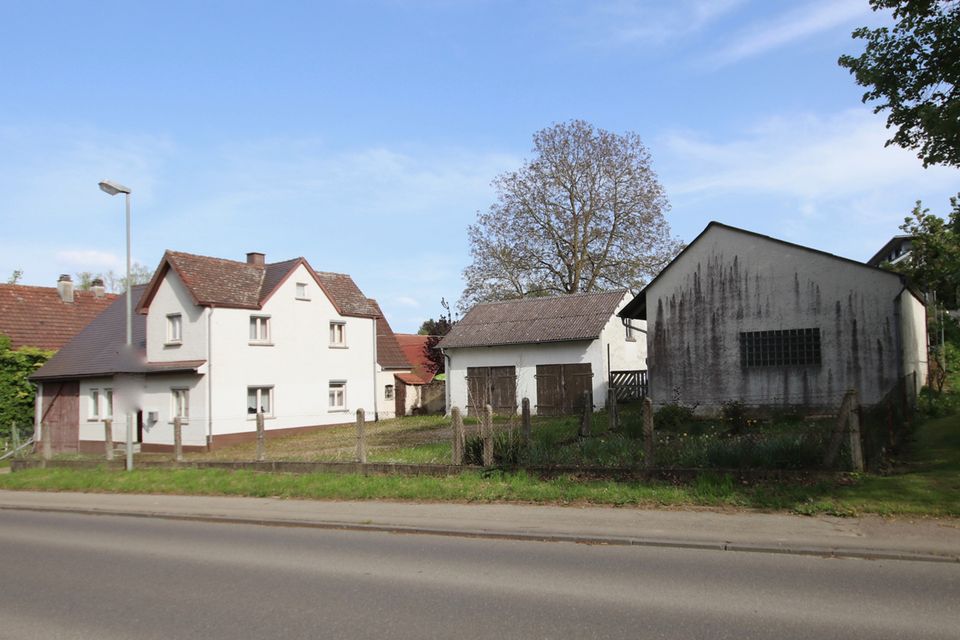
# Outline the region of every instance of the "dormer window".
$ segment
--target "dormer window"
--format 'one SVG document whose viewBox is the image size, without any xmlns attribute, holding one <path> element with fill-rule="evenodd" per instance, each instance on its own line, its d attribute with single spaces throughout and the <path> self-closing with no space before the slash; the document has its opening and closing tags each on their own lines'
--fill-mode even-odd
<svg viewBox="0 0 960 640">
<path fill-rule="evenodd" d="M 263 345 L 271 343 L 270 320 L 269 316 L 252 315 L 250 319 L 249 339 L 251 344 L 258 344 Z"/>
<path fill-rule="evenodd" d="M 330 322 L 330 347 L 344 348 L 346 347 L 345 334 L 345 323 L 341 322 Z"/>
<path fill-rule="evenodd" d="M 166 343 L 172 345 L 177 345 L 182 343 L 182 314 L 169 314 L 165 317 L 167 318 L 167 326 Z"/>
<path fill-rule="evenodd" d="M 307 284 L 299 282 L 296 285 L 296 300 L 309 300 L 307 289 Z"/>
</svg>

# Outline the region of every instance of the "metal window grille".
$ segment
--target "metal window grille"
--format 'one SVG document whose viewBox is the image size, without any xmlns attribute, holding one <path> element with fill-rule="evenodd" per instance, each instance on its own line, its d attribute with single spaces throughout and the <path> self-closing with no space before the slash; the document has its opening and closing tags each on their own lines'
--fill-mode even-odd
<svg viewBox="0 0 960 640">
<path fill-rule="evenodd" d="M 821 365 L 821 341 L 819 328 L 798 329 L 745 332 L 740 333 L 740 355 L 742 367 L 778 366 Z"/>
</svg>

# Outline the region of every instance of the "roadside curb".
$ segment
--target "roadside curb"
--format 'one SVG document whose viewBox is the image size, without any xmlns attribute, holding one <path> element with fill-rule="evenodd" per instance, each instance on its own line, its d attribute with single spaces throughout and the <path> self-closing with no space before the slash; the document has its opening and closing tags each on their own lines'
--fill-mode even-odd
<svg viewBox="0 0 960 640">
<path fill-rule="evenodd" d="M 563 542 L 592 545 L 629 546 L 740 552 L 873 560 L 891 560 L 917 562 L 960 563 L 960 556 L 955 555 L 865 548 L 806 545 L 781 545 L 683 540 L 679 539 L 532 532 L 445 528 L 352 522 L 223 516 L 208 514 L 190 514 L 156 511 L 137 511 L 81 508 L 0 505 L 0 511 L 18 511 L 64 513 L 82 515 L 154 518 L 176 521 L 184 521 L 349 531 L 357 531 L 499 540 L 550 542 Z"/>
</svg>

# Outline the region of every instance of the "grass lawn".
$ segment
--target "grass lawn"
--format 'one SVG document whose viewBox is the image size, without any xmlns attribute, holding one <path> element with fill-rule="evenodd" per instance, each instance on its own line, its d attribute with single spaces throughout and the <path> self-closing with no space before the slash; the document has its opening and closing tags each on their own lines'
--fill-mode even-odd
<svg viewBox="0 0 960 640">
<path fill-rule="evenodd" d="M 542 480 L 525 473 L 468 473 L 444 478 L 313 474 L 266 474 L 244 471 L 204 470 L 140 470 L 130 473 L 100 470 L 37 469 L 0 476 L 0 489 L 262 496 L 313 499 L 368 499 L 477 502 L 513 502 L 684 507 L 749 508 L 811 514 L 855 515 L 861 513 L 960 517 L 960 415 L 926 421 L 919 429 L 912 456 L 904 461 L 894 474 L 886 476 L 864 475 L 842 483 L 835 482 L 739 484 L 728 476 L 706 473 L 690 484 L 601 481 L 565 477 Z M 371 424 L 371 459 L 416 458 L 423 462 L 446 460 L 450 445 L 437 442 L 435 432 L 446 427 L 436 418 L 418 418 L 410 434 L 397 435 L 397 426 L 381 422 L 381 431 Z M 303 460 L 330 459 L 310 456 L 332 455 L 350 459 L 353 445 L 351 429 L 343 429 L 336 447 L 330 444 L 298 452 Z M 421 437 L 434 444 L 423 446 L 416 442 Z M 280 447 L 280 439 L 270 443 Z"/>
</svg>

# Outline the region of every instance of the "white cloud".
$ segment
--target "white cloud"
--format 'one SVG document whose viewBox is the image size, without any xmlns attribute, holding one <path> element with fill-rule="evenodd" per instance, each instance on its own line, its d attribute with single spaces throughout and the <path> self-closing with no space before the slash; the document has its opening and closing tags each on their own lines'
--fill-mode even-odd
<svg viewBox="0 0 960 640">
<path fill-rule="evenodd" d="M 61 250 L 56 253 L 55 257 L 58 263 L 74 268 L 84 270 L 89 270 L 112 269 L 119 268 L 123 263 L 119 256 L 112 253 L 95 250 Z"/>
<path fill-rule="evenodd" d="M 591 34 L 590 39 L 594 44 L 602 46 L 619 45 L 659 45 L 700 31 L 743 5 L 746 0 L 676 0 L 668 3 L 648 0 L 615 0 L 607 2 L 596 3 L 587 15 L 578 17 L 578 28 L 587 30 Z"/>
<path fill-rule="evenodd" d="M 862 0 L 822 0 L 818 2 L 808 3 L 785 12 L 774 19 L 753 24 L 745 28 L 728 44 L 720 49 L 711 59 L 712 64 L 719 66 L 736 62 L 844 26 L 860 25 L 870 18 L 872 12 L 867 3 Z"/>
</svg>

